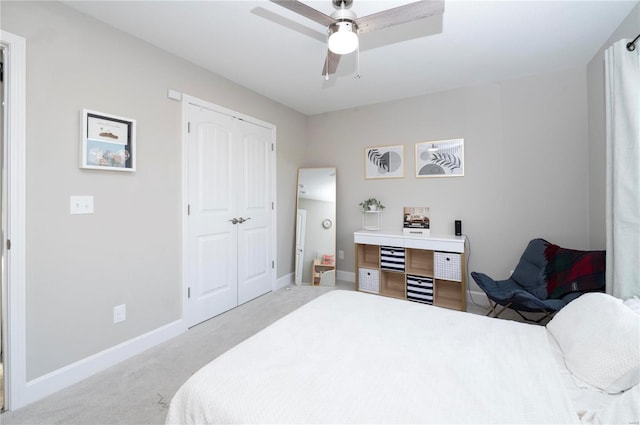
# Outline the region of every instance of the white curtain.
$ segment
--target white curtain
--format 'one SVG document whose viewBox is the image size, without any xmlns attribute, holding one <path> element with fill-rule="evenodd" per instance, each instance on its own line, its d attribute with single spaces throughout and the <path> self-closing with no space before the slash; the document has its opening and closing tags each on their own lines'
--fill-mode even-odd
<svg viewBox="0 0 640 425">
<path fill-rule="evenodd" d="M 627 298 L 634 295 L 640 295 L 640 54 L 640 41 L 634 51 L 629 51 L 625 45 L 632 40 L 620 40 L 605 51 L 606 115 L 606 183 L 607 269 L 606 284 L 608 293 L 619 298 Z"/>
</svg>

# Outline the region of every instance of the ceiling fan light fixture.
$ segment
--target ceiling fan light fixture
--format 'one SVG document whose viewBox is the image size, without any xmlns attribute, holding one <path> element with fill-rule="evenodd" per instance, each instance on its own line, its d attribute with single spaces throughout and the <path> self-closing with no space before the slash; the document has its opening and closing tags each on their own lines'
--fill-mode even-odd
<svg viewBox="0 0 640 425">
<path fill-rule="evenodd" d="M 329 27 L 329 31 L 328 46 L 329 50 L 336 54 L 348 54 L 354 51 L 358 48 L 359 42 L 356 25 L 351 21 L 344 20 L 333 23 Z"/>
</svg>

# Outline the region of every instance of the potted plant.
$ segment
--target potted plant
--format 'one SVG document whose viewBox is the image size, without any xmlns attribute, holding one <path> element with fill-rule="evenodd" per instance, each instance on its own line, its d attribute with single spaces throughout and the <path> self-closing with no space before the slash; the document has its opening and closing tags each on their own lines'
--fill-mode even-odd
<svg viewBox="0 0 640 425">
<path fill-rule="evenodd" d="M 374 211 L 383 210 L 385 207 L 382 203 L 375 198 L 370 198 L 358 204 L 363 208 L 363 211 Z"/>
</svg>

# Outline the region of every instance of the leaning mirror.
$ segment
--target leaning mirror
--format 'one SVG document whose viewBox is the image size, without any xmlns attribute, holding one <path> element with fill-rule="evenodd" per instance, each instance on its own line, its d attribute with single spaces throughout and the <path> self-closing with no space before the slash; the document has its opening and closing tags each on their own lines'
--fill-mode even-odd
<svg viewBox="0 0 640 425">
<path fill-rule="evenodd" d="M 335 285 L 336 197 L 336 168 L 332 167 L 325 168 L 302 168 L 298 170 L 295 263 L 295 284 L 300 285 L 316 285 L 331 286 Z"/>
</svg>

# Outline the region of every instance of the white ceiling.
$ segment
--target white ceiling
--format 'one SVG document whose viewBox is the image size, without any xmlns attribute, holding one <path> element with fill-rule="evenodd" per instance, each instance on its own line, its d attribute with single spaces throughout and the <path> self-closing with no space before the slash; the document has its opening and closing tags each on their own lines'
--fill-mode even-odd
<svg viewBox="0 0 640 425">
<path fill-rule="evenodd" d="M 463 87 L 586 65 L 636 4 L 637 0 L 623 1 L 469 1 L 445 0 L 445 14 L 361 35 L 360 68 L 361 78 L 355 78 L 357 53 L 343 56 L 337 72 L 327 81 L 321 76 L 326 50 L 326 30 L 321 25 L 268 1 L 64 1 L 70 6 L 276 101 L 309 115 Z M 406 1 L 354 0 L 352 9 L 359 17 L 410 2 Z M 330 0 L 304 2 L 328 15 L 334 11 Z"/>
</svg>

